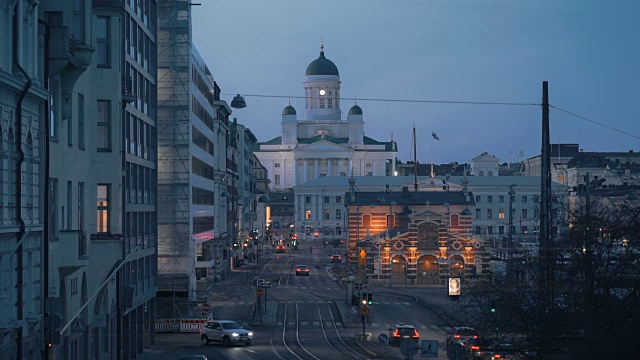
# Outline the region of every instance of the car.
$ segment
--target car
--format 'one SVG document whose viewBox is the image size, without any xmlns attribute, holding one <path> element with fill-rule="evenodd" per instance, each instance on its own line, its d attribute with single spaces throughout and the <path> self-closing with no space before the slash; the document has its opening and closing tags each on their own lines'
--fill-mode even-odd
<svg viewBox="0 0 640 360">
<path fill-rule="evenodd" d="M 276 246 L 276 253 L 285 253 L 286 251 L 286 245 L 284 245 L 280 244 Z"/>
<path fill-rule="evenodd" d="M 250 345 L 253 339 L 253 333 L 250 331 L 244 328 L 234 321 L 228 320 L 215 320 L 211 321 L 207 321 L 202 328 L 200 337 L 203 345 L 206 345 L 211 342 L 221 343 L 225 346 L 230 346 L 236 344 L 244 344 L 248 346 Z"/>
<path fill-rule="evenodd" d="M 493 344 L 491 340 L 487 339 L 477 338 L 472 338 L 463 340 L 458 344 L 455 345 L 458 346 L 467 354 L 467 359 L 482 359 L 485 353 L 489 352 L 493 348 Z"/>
<path fill-rule="evenodd" d="M 419 334 L 416 328 L 412 325 L 407 325 L 402 323 L 395 325 L 393 329 L 389 329 L 389 345 L 396 345 L 400 346 L 401 342 L 405 340 L 414 340 L 415 342 L 419 342 Z"/>
<path fill-rule="evenodd" d="M 457 327 L 447 334 L 447 345 L 455 343 L 459 343 L 469 339 L 479 339 L 479 334 L 474 328 L 468 327 Z"/>
<path fill-rule="evenodd" d="M 342 262 L 342 258 L 341 255 L 331 255 L 331 263 L 340 263 Z"/>
<path fill-rule="evenodd" d="M 484 360 L 494 360 L 498 359 L 503 360 L 520 360 L 524 359 L 524 355 L 520 351 L 516 349 L 514 345 L 510 343 L 499 343 L 490 348 L 483 352 L 481 359 Z"/>
<path fill-rule="evenodd" d="M 185 355 L 179 357 L 178 360 L 208 360 L 208 358 L 204 355 Z"/>
<path fill-rule="evenodd" d="M 333 239 L 329 241 L 328 244 L 333 246 L 336 247 L 340 246 L 340 245 L 344 244 L 345 239 Z"/>
<path fill-rule="evenodd" d="M 296 268 L 296 276 L 302 275 L 305 276 L 309 276 L 310 270 L 309 272 L 309 267 L 306 265 L 298 265 Z"/>
</svg>

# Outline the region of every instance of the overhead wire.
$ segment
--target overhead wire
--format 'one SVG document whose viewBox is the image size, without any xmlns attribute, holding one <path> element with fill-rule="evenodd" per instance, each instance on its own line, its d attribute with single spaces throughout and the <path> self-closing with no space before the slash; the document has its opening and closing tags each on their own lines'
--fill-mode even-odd
<svg viewBox="0 0 640 360">
<path fill-rule="evenodd" d="M 558 107 L 553 105 L 549 105 L 549 107 L 555 109 L 559 111 L 578 118 L 592 123 L 603 127 L 613 131 L 621 133 L 626 135 L 640 140 L 640 136 L 636 135 L 633 134 L 626 131 L 615 128 L 597 121 L 583 116 L 569 111 Z"/>
</svg>

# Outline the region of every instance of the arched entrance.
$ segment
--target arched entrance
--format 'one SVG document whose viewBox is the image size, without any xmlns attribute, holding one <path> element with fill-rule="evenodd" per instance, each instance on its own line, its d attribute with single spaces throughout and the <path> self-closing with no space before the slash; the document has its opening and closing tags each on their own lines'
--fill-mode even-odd
<svg viewBox="0 0 640 360">
<path fill-rule="evenodd" d="M 461 256 L 457 255 L 455 255 L 450 258 L 450 271 L 451 277 L 457 277 L 464 278 L 464 269 L 465 265 L 464 260 Z"/>
<path fill-rule="evenodd" d="M 397 255 L 392 258 L 392 284 L 406 284 L 407 266 L 406 259 L 401 255 Z"/>
<path fill-rule="evenodd" d="M 438 261 L 436 257 L 432 255 L 425 255 L 418 258 L 417 263 L 417 285 L 438 285 L 440 276 L 439 273 L 439 265 Z"/>
</svg>

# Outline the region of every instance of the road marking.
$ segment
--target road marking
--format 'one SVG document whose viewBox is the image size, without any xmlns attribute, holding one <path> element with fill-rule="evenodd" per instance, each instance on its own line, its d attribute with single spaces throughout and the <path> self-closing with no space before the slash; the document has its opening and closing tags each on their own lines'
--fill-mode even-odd
<svg viewBox="0 0 640 360">
<path fill-rule="evenodd" d="M 333 323 L 330 321 L 325 321 L 325 326 L 331 326 Z"/>
<path fill-rule="evenodd" d="M 313 323 L 314 326 L 318 326 L 319 324 L 319 322 L 315 321 Z"/>
<path fill-rule="evenodd" d="M 312 304 L 316 302 L 313 301 L 307 301 L 307 303 Z"/>
<path fill-rule="evenodd" d="M 342 326 L 342 324 L 343 323 L 339 322 L 334 323 L 337 325 L 335 326 Z"/>
<path fill-rule="evenodd" d="M 391 303 L 387 302 L 382 302 L 382 304 L 388 305 Z"/>
<path fill-rule="evenodd" d="M 454 330 L 450 327 L 442 327 L 447 331 L 449 331 Z"/>
<path fill-rule="evenodd" d="M 295 325 L 295 322 L 290 322 L 287 324 L 291 326 Z"/>
<path fill-rule="evenodd" d="M 284 323 L 281 322 L 277 322 L 277 325 L 280 326 Z"/>
<path fill-rule="evenodd" d="M 410 303 L 405 302 L 402 304 L 408 305 L 412 305 Z"/>
<path fill-rule="evenodd" d="M 372 323 L 371 325 L 372 327 L 376 327 L 379 325 L 376 323 Z"/>
<path fill-rule="evenodd" d="M 438 326 L 433 325 L 429 326 L 432 327 L 430 328 L 436 331 L 440 329 L 437 327 Z"/>
<path fill-rule="evenodd" d="M 304 325 L 306 326 L 307 324 L 307 322 L 305 321 L 303 321 L 299 324 Z"/>
<path fill-rule="evenodd" d="M 421 325 L 419 326 L 423 329 L 427 329 L 427 327 L 423 325 Z"/>
</svg>

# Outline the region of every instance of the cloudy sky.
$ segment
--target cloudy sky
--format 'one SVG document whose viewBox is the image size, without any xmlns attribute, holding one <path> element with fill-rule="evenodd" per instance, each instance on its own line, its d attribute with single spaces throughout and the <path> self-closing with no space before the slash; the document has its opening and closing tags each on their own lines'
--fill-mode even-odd
<svg viewBox="0 0 640 360">
<path fill-rule="evenodd" d="M 338 65 L 342 98 L 374 99 L 541 103 L 542 80 L 549 81 L 550 104 L 633 135 L 627 135 L 551 109 L 551 143 L 578 143 L 586 151 L 640 151 L 638 108 L 640 91 L 640 0 L 342 0 L 193 0 L 203 5 L 193 7 L 193 41 L 222 89 L 224 99 L 230 103 L 234 93 L 264 95 L 303 96 L 304 73 L 308 64 L 319 56 L 320 37 L 324 38 L 326 57 Z M 505 161 L 515 161 L 522 151 L 525 158 L 541 153 L 541 110 L 539 106 L 507 106 L 368 101 L 361 100 L 357 103 L 363 108 L 366 135 L 378 140 L 388 140 L 393 132 L 398 145 L 398 157 L 402 162 L 412 159 L 412 125 L 416 126 L 419 162 L 464 162 L 486 151 Z M 261 142 L 280 135 L 281 110 L 287 105 L 287 98 L 264 98 L 247 96 L 248 108 L 234 111 L 233 116 L 251 129 Z M 301 116 L 304 107 L 303 99 L 292 99 L 291 103 Z M 345 117 L 352 102 L 343 99 L 342 108 Z M 440 141 L 431 140 L 431 131 L 439 135 Z"/>
</svg>

